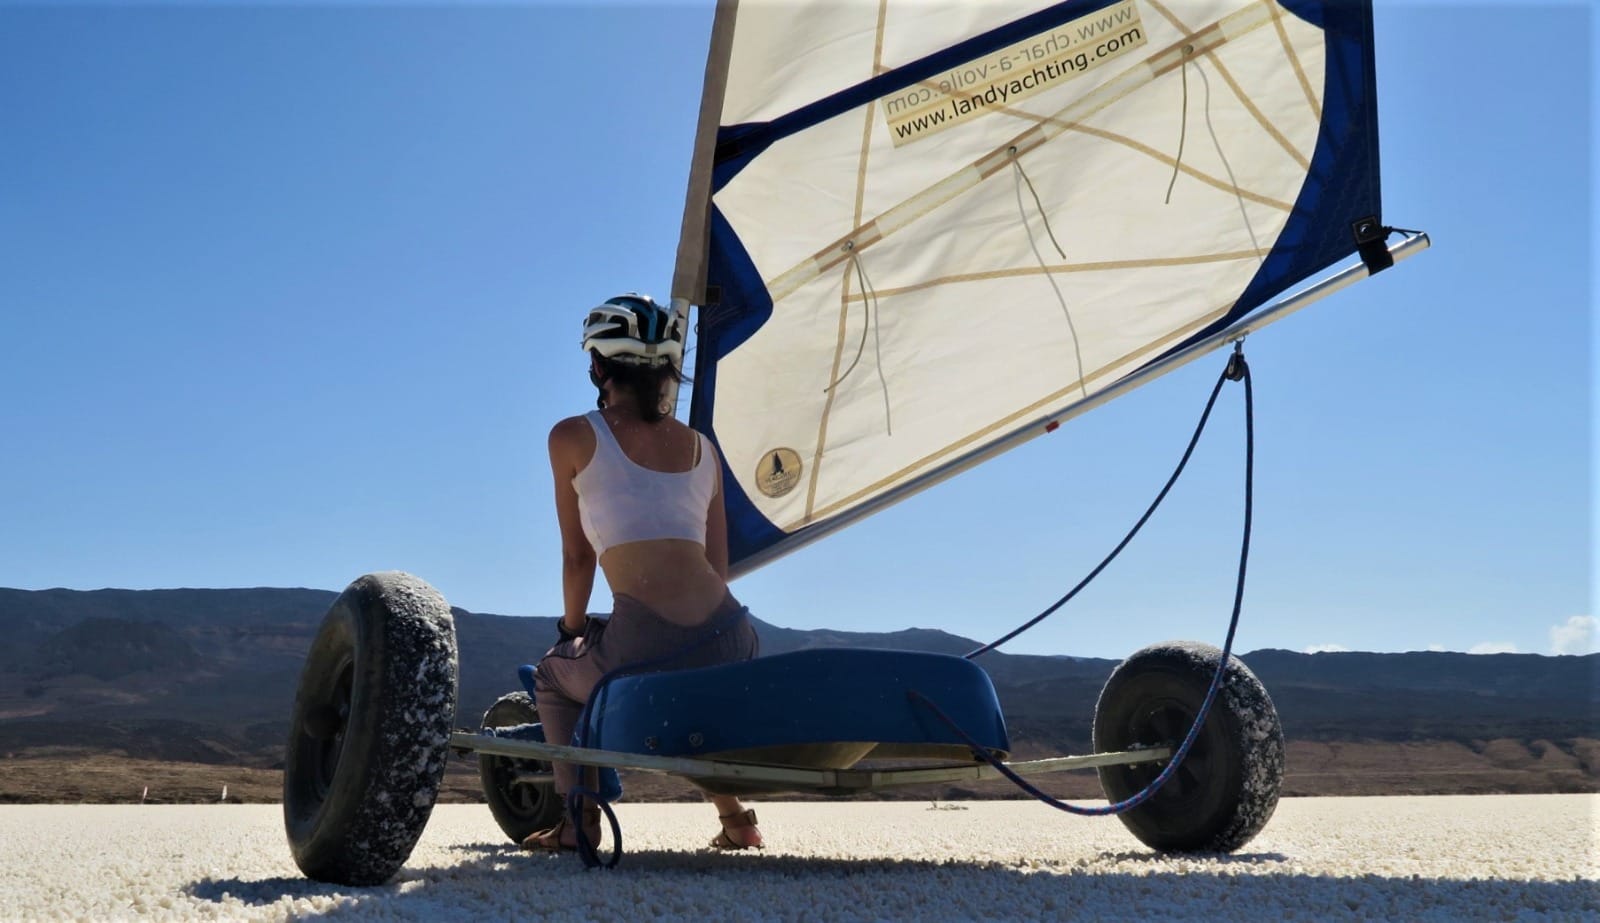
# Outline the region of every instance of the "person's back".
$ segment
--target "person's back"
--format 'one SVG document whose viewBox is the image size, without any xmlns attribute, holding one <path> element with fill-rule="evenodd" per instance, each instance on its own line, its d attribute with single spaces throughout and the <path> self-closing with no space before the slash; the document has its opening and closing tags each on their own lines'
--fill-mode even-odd
<svg viewBox="0 0 1600 923">
<path fill-rule="evenodd" d="M 563 421 L 552 434 L 552 447 L 560 439 L 563 458 L 571 467 L 583 530 L 612 591 L 639 600 L 667 620 L 684 625 L 702 624 L 727 594 L 725 554 L 715 556 L 709 549 L 726 547 L 720 495 L 720 465 L 711 443 L 699 434 L 671 417 L 645 423 L 637 414 L 610 408 Z"/>
</svg>

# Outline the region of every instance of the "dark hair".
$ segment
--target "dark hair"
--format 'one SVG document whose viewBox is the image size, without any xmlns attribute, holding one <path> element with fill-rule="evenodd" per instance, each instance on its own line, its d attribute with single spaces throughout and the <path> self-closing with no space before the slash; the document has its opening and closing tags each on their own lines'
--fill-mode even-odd
<svg viewBox="0 0 1600 923">
<path fill-rule="evenodd" d="M 689 380 L 670 362 L 658 367 L 648 367 L 630 364 L 606 358 L 591 349 L 591 355 L 599 370 L 598 376 L 593 376 L 600 393 L 597 399 L 597 407 L 604 408 L 605 391 L 603 385 L 608 382 L 614 389 L 628 391 L 634 395 L 645 423 L 654 423 L 668 415 L 661 407 L 661 399 L 668 381 L 679 383 Z"/>
</svg>

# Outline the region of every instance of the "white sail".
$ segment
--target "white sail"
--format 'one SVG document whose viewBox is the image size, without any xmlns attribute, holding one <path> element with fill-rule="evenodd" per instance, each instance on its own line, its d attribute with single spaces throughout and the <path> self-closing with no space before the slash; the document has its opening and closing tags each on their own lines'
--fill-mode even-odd
<svg viewBox="0 0 1600 923">
<path fill-rule="evenodd" d="M 1369 11 L 1363 3 L 1224 0 L 937 4 L 884 0 L 822 4 L 748 3 L 720 6 L 675 297 L 702 306 L 692 422 L 715 439 L 726 461 L 735 560 L 857 508 L 1016 428 L 1093 395 L 1356 250 L 1355 225 L 1376 225 L 1379 208 Z"/>
</svg>

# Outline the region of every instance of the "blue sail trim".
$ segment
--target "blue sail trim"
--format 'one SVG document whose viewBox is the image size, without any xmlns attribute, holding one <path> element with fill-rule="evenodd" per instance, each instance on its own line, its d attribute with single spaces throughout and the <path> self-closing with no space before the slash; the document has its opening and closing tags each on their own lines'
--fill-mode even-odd
<svg viewBox="0 0 1600 923">
<path fill-rule="evenodd" d="M 1324 29 L 1325 57 L 1323 116 L 1310 168 L 1289 220 L 1255 277 L 1227 314 L 1159 356 L 1153 362 L 1226 328 L 1302 281 L 1353 255 L 1358 246 L 1351 227 L 1360 219 L 1380 216 L 1381 204 L 1373 29 L 1370 3 L 1309 0 L 1281 0 L 1286 10 Z"/>
<path fill-rule="evenodd" d="M 695 371 L 690 403 L 690 425 L 711 439 L 723 461 L 724 506 L 726 511 L 730 563 L 736 563 L 783 538 L 785 533 L 758 511 L 733 475 L 713 427 L 718 362 L 755 333 L 770 317 L 774 306 L 764 283 L 744 247 L 722 213 L 713 205 L 711 211 L 706 273 L 711 305 L 701 307 L 697 327 Z"/>
<path fill-rule="evenodd" d="M 1067 22 L 1101 10 L 1121 0 L 1066 0 L 857 84 L 769 121 L 724 127 L 719 130 L 713 169 L 713 192 L 721 189 L 768 146 L 858 107 L 948 71 L 964 63 Z"/>
<path fill-rule="evenodd" d="M 1166 351 L 1165 356 L 1226 328 L 1296 285 L 1357 252 L 1352 226 L 1357 220 L 1381 215 L 1373 28 L 1370 0 L 1279 0 L 1286 11 L 1324 29 L 1325 73 L 1322 123 L 1308 173 L 1289 220 L 1262 266 L 1228 314 Z M 1114 0 L 1080 4 L 1062 3 L 797 110 L 771 122 L 723 127 L 719 132 L 713 187 L 719 190 L 764 149 L 780 139 L 1031 34 L 1110 5 Z M 741 240 L 720 212 L 713 206 L 707 261 L 708 305 L 701 309 L 690 424 L 713 439 L 717 363 L 764 325 L 774 309 L 769 293 Z M 731 566 L 787 538 L 801 540 L 813 525 L 788 534 L 761 515 L 723 463 Z"/>
</svg>

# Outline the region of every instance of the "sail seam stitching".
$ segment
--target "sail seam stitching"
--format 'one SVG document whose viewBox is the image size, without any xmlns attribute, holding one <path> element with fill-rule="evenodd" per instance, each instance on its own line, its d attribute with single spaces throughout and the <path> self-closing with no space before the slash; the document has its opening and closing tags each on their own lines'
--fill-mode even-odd
<svg viewBox="0 0 1600 923">
<path fill-rule="evenodd" d="M 1013 159 L 1016 198 L 1019 214 L 1030 248 L 1053 292 L 1065 318 L 1072 343 L 1078 377 L 1077 385 L 1084 398 L 1088 396 L 1084 379 L 1084 365 L 1078 333 L 1068 304 L 1053 274 L 1048 271 L 1045 260 L 1040 252 L 1026 212 L 1021 188 L 1026 181 L 1052 243 L 1064 260 L 1066 255 L 1057 242 L 1040 199 L 1022 167 L 1019 159 Z"/>
</svg>

